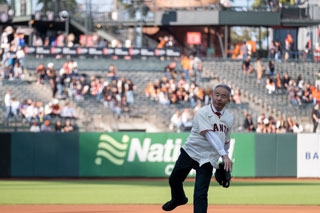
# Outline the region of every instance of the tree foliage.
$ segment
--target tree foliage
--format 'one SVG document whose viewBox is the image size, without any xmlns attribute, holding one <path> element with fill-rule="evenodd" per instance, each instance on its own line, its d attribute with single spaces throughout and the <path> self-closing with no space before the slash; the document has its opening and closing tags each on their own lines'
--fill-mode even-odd
<svg viewBox="0 0 320 213">
<path fill-rule="evenodd" d="M 75 12 L 77 7 L 77 3 L 76 0 L 38 0 L 37 4 L 43 4 L 42 11 L 55 10 L 53 11 L 58 12 L 62 10 L 66 10 L 70 12 Z"/>
<path fill-rule="evenodd" d="M 267 39 L 267 34 L 268 36 L 267 29 L 265 28 L 261 28 L 261 34 L 259 37 L 259 28 L 249 27 L 232 27 L 230 31 L 230 35 L 231 43 L 236 44 L 243 41 L 256 41 L 258 45 L 259 44 L 261 38 L 261 42 Z"/>
<path fill-rule="evenodd" d="M 268 2 L 270 1 L 266 0 L 254 0 L 253 5 L 252 3 L 252 8 L 257 8 L 265 6 L 268 6 Z M 277 1 L 283 5 L 291 5 L 295 4 L 295 0 L 279 0 Z"/>
</svg>

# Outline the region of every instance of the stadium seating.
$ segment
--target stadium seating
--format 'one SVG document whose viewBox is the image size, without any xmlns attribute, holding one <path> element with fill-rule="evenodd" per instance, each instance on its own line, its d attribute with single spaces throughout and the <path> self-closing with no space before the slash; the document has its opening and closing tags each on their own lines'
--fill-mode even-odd
<svg viewBox="0 0 320 213">
<path fill-rule="evenodd" d="M 88 97 L 83 101 L 73 101 L 72 105 L 81 117 L 77 122 L 80 131 L 102 131 L 145 130 L 154 125 L 153 131 L 169 131 L 168 127 L 171 115 L 178 109 L 182 109 L 188 107 L 192 107 L 188 104 L 178 104 L 165 106 L 151 100 L 144 95 L 144 90 L 148 82 L 161 78 L 164 74 L 164 67 L 171 61 L 155 59 L 139 60 L 128 60 L 92 59 L 75 59 L 78 63 L 80 73 L 85 73 L 88 75 L 105 76 L 107 69 L 110 64 L 114 64 L 119 70 L 119 76 L 124 76 L 131 79 L 137 87 L 135 98 L 135 104 L 131 106 L 130 116 L 127 118 L 115 119 L 113 114 L 109 109 L 105 108 L 101 102 L 96 101 L 94 97 Z M 265 85 L 265 77 L 260 84 L 257 84 L 255 74 L 245 75 L 241 69 L 241 61 L 227 60 L 212 60 L 203 62 L 204 66 L 203 77 L 205 79 L 201 84 L 202 87 L 212 86 L 218 83 L 226 83 L 234 89 L 239 89 L 242 96 L 242 104 L 236 104 L 231 103 L 228 107 L 236 117 L 233 132 L 243 132 L 242 125 L 244 118 L 244 112 L 249 112 L 252 116 L 253 120 L 256 121 L 259 114 L 263 112 L 274 117 L 285 116 L 291 116 L 297 121 L 303 123 L 310 123 L 311 106 L 305 105 L 294 107 L 289 105 L 285 93 L 278 93 L 270 95 L 266 92 Z M 28 97 L 36 101 L 50 102 L 51 95 L 48 83 L 42 88 L 33 81 L 14 81 L 2 80 L 2 89 L 0 93 L 3 97 L 6 90 L 10 88 L 19 100 Z M 276 72 L 282 73 L 287 72 L 295 79 L 300 73 L 306 81 L 314 82 L 313 73 L 319 70 L 320 64 L 310 63 L 303 63 L 289 62 L 289 63 L 276 63 Z M 67 59 L 44 58 L 40 59 L 31 57 L 26 57 L 26 67 L 31 75 L 35 74 L 35 68 L 40 62 L 46 64 L 50 62 L 54 63 L 57 71 Z M 1 121 L 3 121 L 4 111 L 3 103 L 1 103 Z M 178 63 L 177 69 L 181 70 L 180 64 Z M 6 129 L 5 125 L 1 125 L 2 129 Z"/>
</svg>

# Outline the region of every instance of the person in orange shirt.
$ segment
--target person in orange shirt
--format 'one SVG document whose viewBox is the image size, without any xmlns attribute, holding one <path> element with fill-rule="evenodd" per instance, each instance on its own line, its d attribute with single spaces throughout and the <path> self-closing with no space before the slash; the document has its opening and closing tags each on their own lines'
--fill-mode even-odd
<svg viewBox="0 0 320 213">
<path fill-rule="evenodd" d="M 320 90 L 319 89 L 315 89 L 313 93 L 312 91 L 313 100 L 314 104 L 320 104 Z"/>
<path fill-rule="evenodd" d="M 181 60 L 181 64 L 184 74 L 185 80 L 190 81 L 189 71 L 190 69 L 190 61 L 188 56 L 184 55 L 183 55 Z"/>
</svg>

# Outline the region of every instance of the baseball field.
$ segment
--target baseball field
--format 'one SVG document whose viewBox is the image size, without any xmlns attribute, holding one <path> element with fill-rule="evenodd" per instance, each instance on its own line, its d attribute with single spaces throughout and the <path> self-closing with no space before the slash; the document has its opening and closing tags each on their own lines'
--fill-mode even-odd
<svg viewBox="0 0 320 213">
<path fill-rule="evenodd" d="M 170 198 L 170 193 L 167 179 L 48 179 L 16 180 L 11 179 L 7 180 L 0 180 L 0 213 L 43 213 L 94 213 L 99 212 L 144 213 L 163 212 L 160 206 Z M 209 207 L 208 212 L 231 213 L 237 212 L 244 213 L 283 213 L 288 212 L 292 213 L 305 212 L 311 213 L 320 212 L 320 179 L 289 179 L 285 178 L 279 179 L 241 179 L 233 178 L 230 188 L 222 188 L 212 179 L 211 186 L 209 190 Z M 185 213 L 192 212 L 193 179 L 189 179 L 184 183 L 186 193 L 189 198 L 189 203 L 174 210 L 175 213 Z"/>
</svg>

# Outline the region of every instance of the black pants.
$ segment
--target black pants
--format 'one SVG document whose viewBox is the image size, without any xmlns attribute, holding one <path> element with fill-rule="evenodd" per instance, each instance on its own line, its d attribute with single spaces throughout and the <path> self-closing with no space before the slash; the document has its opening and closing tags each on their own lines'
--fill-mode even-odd
<svg viewBox="0 0 320 213">
<path fill-rule="evenodd" d="M 177 201 L 182 200 L 186 197 L 183 187 L 183 183 L 192 168 L 196 170 L 196 177 L 195 182 L 193 199 L 194 209 L 194 213 L 206 213 L 208 206 L 208 193 L 210 182 L 212 176 L 213 168 L 211 164 L 207 163 L 199 167 L 199 163 L 195 161 L 181 148 L 181 152 L 179 157 L 177 161 L 169 178 L 169 183 L 171 190 L 171 195 L 172 199 Z"/>
<path fill-rule="evenodd" d="M 314 120 L 313 121 L 313 133 L 317 133 L 316 132 L 318 126 L 318 122 Z"/>
</svg>

